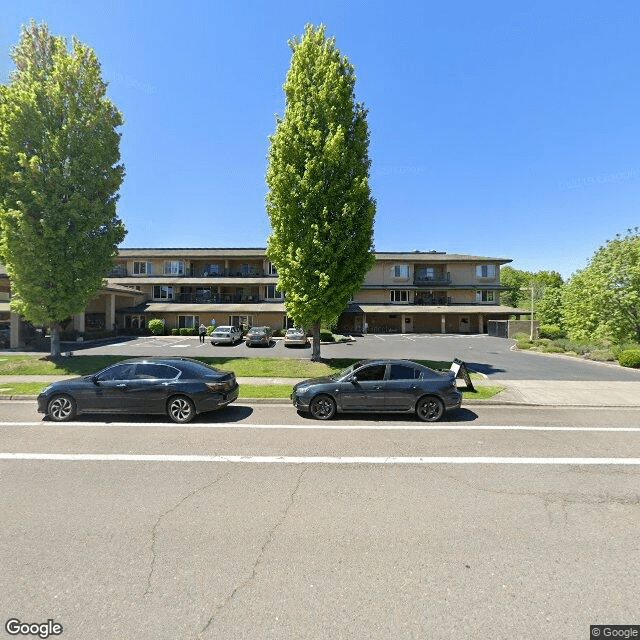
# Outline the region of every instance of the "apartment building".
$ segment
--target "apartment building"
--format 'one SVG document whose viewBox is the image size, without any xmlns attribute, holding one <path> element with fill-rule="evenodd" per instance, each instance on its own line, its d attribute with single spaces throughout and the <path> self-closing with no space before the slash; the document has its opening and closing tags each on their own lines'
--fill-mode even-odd
<svg viewBox="0 0 640 640">
<path fill-rule="evenodd" d="M 277 291 L 277 271 L 268 259 L 264 248 L 219 248 L 213 249 L 164 248 L 160 249 L 120 249 L 114 269 L 108 274 L 107 285 L 134 289 L 140 298 L 135 303 L 115 309 L 115 322 L 123 329 L 144 327 L 151 318 L 162 318 L 168 328 L 196 327 L 201 323 L 262 325 L 267 324 L 277 329 L 291 326 L 291 321 L 287 317 L 282 293 Z M 339 330 L 347 332 L 371 332 L 486 333 L 488 321 L 526 313 L 526 311 L 500 305 L 500 266 L 512 260 L 501 258 L 415 251 L 411 252 L 376 252 L 376 264 L 367 275 L 361 287 L 339 319 Z"/>
<path fill-rule="evenodd" d="M 276 329 L 289 327 L 292 323 L 286 314 L 283 294 L 277 290 L 277 271 L 267 257 L 265 248 L 121 248 L 103 287 L 84 312 L 71 319 L 66 327 L 87 335 L 94 331 L 134 331 L 145 327 L 149 320 L 157 318 L 164 320 L 167 329 L 196 327 L 200 324 L 269 325 Z M 360 288 L 339 318 L 338 331 L 353 333 L 486 333 L 488 320 L 502 320 L 527 314 L 527 310 L 500 305 L 500 266 L 512 261 L 506 258 L 414 251 L 410 252 L 377 252 L 375 265 L 367 274 Z M 0 321 L 11 322 L 11 346 L 19 344 L 18 319 L 9 310 L 10 284 L 5 273 L 0 273 Z"/>
</svg>

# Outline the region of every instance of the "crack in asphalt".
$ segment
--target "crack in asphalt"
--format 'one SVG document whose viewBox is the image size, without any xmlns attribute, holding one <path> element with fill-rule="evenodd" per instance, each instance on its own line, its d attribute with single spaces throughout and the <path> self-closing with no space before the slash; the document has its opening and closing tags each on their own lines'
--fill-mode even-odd
<svg viewBox="0 0 640 640">
<path fill-rule="evenodd" d="M 151 584 L 153 577 L 157 557 L 156 546 L 158 530 L 163 519 L 179 509 L 178 508 L 195 495 L 205 490 L 210 488 L 219 482 L 224 476 L 225 478 L 229 474 L 221 475 L 211 482 L 194 490 L 182 498 L 174 505 L 159 516 L 152 529 L 151 536 L 151 563 L 149 572 L 147 578 L 146 588 L 143 595 L 148 596 L 151 591 Z"/>
<path fill-rule="evenodd" d="M 308 467 L 304 467 L 298 477 L 295 485 L 289 496 L 289 500 L 277 521 L 267 533 L 266 537 L 251 567 L 249 574 L 245 579 L 235 586 L 221 604 L 217 606 L 215 610 L 205 625 L 198 634 L 198 638 L 201 638 L 206 631 L 211 627 L 219 613 L 231 602 L 238 592 L 250 583 L 256 576 L 258 567 L 262 562 L 265 554 L 268 548 L 271 544 L 277 531 L 282 525 L 295 501 L 295 498 L 300 488 L 303 479 Z"/>
</svg>

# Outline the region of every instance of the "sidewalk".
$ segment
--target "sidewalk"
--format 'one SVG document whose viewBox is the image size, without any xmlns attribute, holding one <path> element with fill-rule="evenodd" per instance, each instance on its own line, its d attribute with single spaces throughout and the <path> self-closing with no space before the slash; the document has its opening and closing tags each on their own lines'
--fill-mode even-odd
<svg viewBox="0 0 640 640">
<path fill-rule="evenodd" d="M 487 405 L 569 406 L 592 407 L 640 407 L 640 381 L 620 381 L 610 382 L 588 381 L 496 380 L 485 379 L 481 381 L 474 381 L 474 386 L 500 386 L 506 389 L 489 400 L 463 400 L 463 405 Z M 295 378 L 237 377 L 239 385 L 293 385 L 302 379 Z M 59 380 L 64 380 L 70 376 L 0 376 L 0 385 L 23 382 L 40 382 L 44 385 Z M 30 399 L 34 396 L 0 396 L 0 399 L 7 400 L 25 398 Z M 255 399 L 255 402 L 265 401 L 288 403 L 287 399 Z"/>
</svg>

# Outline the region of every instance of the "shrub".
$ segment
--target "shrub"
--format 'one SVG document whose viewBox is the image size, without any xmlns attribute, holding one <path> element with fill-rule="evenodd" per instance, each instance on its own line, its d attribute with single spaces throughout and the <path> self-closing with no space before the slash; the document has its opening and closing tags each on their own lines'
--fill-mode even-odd
<svg viewBox="0 0 640 640">
<path fill-rule="evenodd" d="M 335 342 L 335 338 L 332 332 L 331 331 L 321 330 L 320 333 L 320 340 L 326 342 Z"/>
<path fill-rule="evenodd" d="M 629 349 L 621 352 L 618 356 L 618 361 L 620 365 L 625 367 L 640 368 L 640 349 Z"/>
<path fill-rule="evenodd" d="M 565 337 L 565 333 L 562 328 L 557 325 L 553 324 L 540 324 L 539 327 L 539 334 L 540 338 L 546 338 L 554 340 Z"/>
<path fill-rule="evenodd" d="M 614 361 L 615 359 L 611 351 L 606 349 L 594 349 L 588 355 L 589 359 L 596 361 L 605 362 L 610 361 Z"/>
<path fill-rule="evenodd" d="M 215 328 L 215 326 L 213 325 L 208 325 L 207 328 L 207 335 L 209 335 L 209 336 L 214 332 Z"/>
<path fill-rule="evenodd" d="M 529 350 L 533 348 L 534 344 L 527 339 L 525 340 L 518 340 L 517 343 L 517 348 L 523 350 Z"/>
<path fill-rule="evenodd" d="M 179 329 L 177 328 L 172 328 L 171 330 L 171 334 L 175 336 L 179 335 Z"/>
<path fill-rule="evenodd" d="M 198 329 L 196 328 L 180 328 L 178 333 L 182 336 L 193 336 L 198 335 Z"/>
<path fill-rule="evenodd" d="M 164 335 L 165 327 L 163 320 L 159 319 L 152 319 L 148 321 L 147 326 L 148 330 L 154 335 Z"/>
</svg>

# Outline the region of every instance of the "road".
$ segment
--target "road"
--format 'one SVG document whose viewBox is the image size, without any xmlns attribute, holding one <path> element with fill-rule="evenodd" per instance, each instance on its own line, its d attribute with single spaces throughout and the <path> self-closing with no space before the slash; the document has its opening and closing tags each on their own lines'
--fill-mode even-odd
<svg viewBox="0 0 640 640">
<path fill-rule="evenodd" d="M 0 539 L 2 614 L 33 623 L 53 619 L 64 626 L 62 638 L 167 639 L 186 638 L 329 639 L 589 638 L 589 624 L 638 624 L 640 550 L 637 542 L 640 456 L 640 410 L 472 406 L 452 414 L 450 421 L 431 426 L 406 417 L 378 420 L 371 416 L 348 416 L 326 425 L 299 415 L 289 406 L 240 403 L 184 427 L 160 420 L 128 417 L 108 422 L 96 417 L 60 426 L 41 419 L 31 401 L 0 403 Z"/>
<path fill-rule="evenodd" d="M 495 380 L 539 380 L 640 381 L 640 371 L 622 368 L 616 365 L 587 361 L 577 358 L 512 350 L 513 341 L 482 335 L 453 335 L 419 334 L 358 336 L 354 343 L 326 344 L 321 345 L 321 355 L 325 358 L 393 358 L 422 359 L 451 362 L 455 356 L 468 363 L 471 368 Z M 81 347 L 73 352 L 87 355 L 118 354 L 135 356 L 142 355 L 163 355 L 235 357 L 269 357 L 310 358 L 310 348 L 285 348 L 281 340 L 275 341 L 270 348 L 249 348 L 243 343 L 233 346 L 213 346 L 209 343 L 200 344 L 197 337 L 156 337 L 148 336 L 100 346 Z"/>
</svg>

